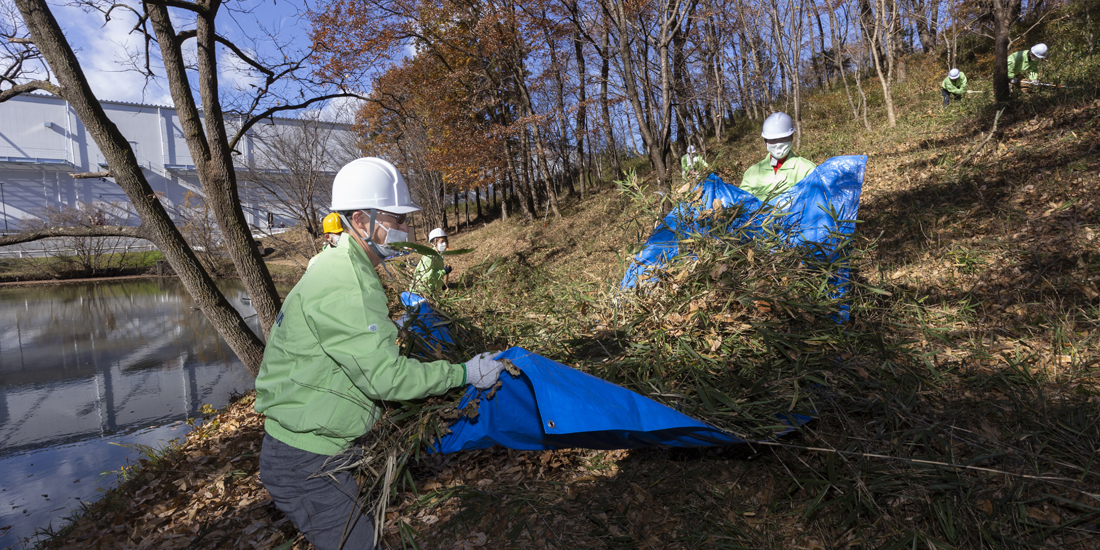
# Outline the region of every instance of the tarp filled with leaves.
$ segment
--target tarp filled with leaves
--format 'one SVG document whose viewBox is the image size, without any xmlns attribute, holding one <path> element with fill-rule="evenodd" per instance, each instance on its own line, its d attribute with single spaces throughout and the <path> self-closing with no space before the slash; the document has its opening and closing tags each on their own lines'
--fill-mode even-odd
<svg viewBox="0 0 1100 550">
<path fill-rule="evenodd" d="M 443 453 L 484 448 L 497 445 L 519 450 L 544 450 L 570 448 L 609 449 L 628 449 L 661 445 L 680 447 L 718 446 L 742 443 L 743 440 L 627 389 L 556 362 L 518 347 L 514 347 L 496 357 L 508 361 L 518 369 L 518 374 L 502 373 L 500 388 L 490 392 L 479 392 L 470 387 L 458 407 L 465 413 L 451 428 L 451 433 L 441 438 L 436 450 Z M 808 420 L 806 416 L 788 415 L 775 421 L 775 434 L 779 435 Z"/>
<path fill-rule="evenodd" d="M 445 348 L 454 342 L 450 329 L 449 320 L 442 316 L 432 308 L 427 299 L 417 294 L 410 292 L 401 292 L 400 299 L 407 311 L 395 322 L 401 327 L 420 338 L 430 347 Z"/>
<path fill-rule="evenodd" d="M 679 242 L 691 235 L 705 235 L 714 230 L 703 214 L 717 209 L 735 209 L 736 214 L 726 231 L 741 231 L 748 237 L 763 231 L 779 233 L 787 245 L 807 247 L 814 256 L 832 258 L 843 240 L 854 231 L 867 156 L 841 156 L 827 160 L 792 188 L 772 199 L 765 202 L 712 174 L 693 189 L 693 200 L 677 205 L 654 230 L 628 269 L 621 283 L 621 288 L 632 288 L 647 277 L 659 272 L 661 265 L 680 253 Z M 846 291 L 847 268 L 839 268 L 831 281 L 839 295 Z M 846 320 L 846 310 L 842 310 L 841 317 Z"/>
</svg>

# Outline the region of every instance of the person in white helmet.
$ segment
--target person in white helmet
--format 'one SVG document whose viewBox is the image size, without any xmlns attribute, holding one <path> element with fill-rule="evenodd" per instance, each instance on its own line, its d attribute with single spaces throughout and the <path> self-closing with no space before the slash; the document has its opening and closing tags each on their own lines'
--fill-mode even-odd
<svg viewBox="0 0 1100 550">
<path fill-rule="evenodd" d="M 462 365 L 443 360 L 425 363 L 401 356 L 396 341 L 398 329 L 390 319 L 386 296 L 375 268 L 395 252 L 390 245 L 406 239 L 405 216 L 421 208 L 413 203 L 401 174 L 386 160 L 363 157 L 344 166 L 334 178 L 331 209 L 341 215 L 344 234 L 336 248 L 319 256 L 314 268 L 309 269 L 286 297 L 269 335 L 256 383 L 255 410 L 266 415 L 264 437 L 259 463 L 261 479 L 274 502 L 317 549 L 378 548 L 373 520 L 361 514 L 358 486 L 351 470 L 334 471 L 335 455 L 355 456 L 354 440 L 368 434 L 381 415 L 383 403 L 419 399 L 470 384 L 481 390 L 494 386 L 504 365 L 493 359 L 495 352 L 480 353 Z"/>
<path fill-rule="evenodd" d="M 445 266 L 442 257 L 425 255 L 421 259 L 414 272 L 410 289 L 412 293 L 424 296 L 437 291 L 444 287 L 445 278 L 451 271 L 450 266 Z M 442 228 L 435 228 L 429 233 L 428 242 L 441 254 L 446 251 L 449 244 L 447 235 Z"/>
<path fill-rule="evenodd" d="M 792 118 L 783 112 L 772 113 L 764 120 L 762 135 L 769 154 L 765 159 L 749 168 L 744 174 L 740 188 L 763 201 L 772 199 L 791 188 L 816 168 L 815 164 L 807 159 L 791 154 L 791 148 L 795 131 Z"/>
<path fill-rule="evenodd" d="M 1047 58 L 1048 48 L 1044 43 L 1039 43 L 1026 50 L 1022 50 L 1015 52 L 1009 56 L 1007 61 L 1010 84 L 1014 87 L 1019 87 L 1030 94 L 1031 83 L 1038 80 L 1039 61 Z"/>
<path fill-rule="evenodd" d="M 709 169 L 709 165 L 702 156 L 696 155 L 696 148 L 692 145 L 688 145 L 687 152 L 681 159 L 682 177 L 686 180 L 689 176 L 696 177 L 703 171 Z"/>
<path fill-rule="evenodd" d="M 948 76 L 944 79 L 941 85 L 941 90 L 943 98 L 943 106 L 947 107 L 952 99 L 957 101 L 962 99 L 966 92 L 967 82 L 967 78 L 965 74 L 957 68 L 953 68 L 949 72 Z"/>
</svg>

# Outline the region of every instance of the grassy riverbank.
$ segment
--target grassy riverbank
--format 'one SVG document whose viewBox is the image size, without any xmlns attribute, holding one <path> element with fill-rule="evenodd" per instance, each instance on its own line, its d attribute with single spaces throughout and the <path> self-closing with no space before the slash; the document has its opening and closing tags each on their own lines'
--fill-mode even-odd
<svg viewBox="0 0 1100 550">
<path fill-rule="evenodd" d="M 491 345 L 518 345 L 667 401 L 713 423 L 806 406 L 818 411 L 818 421 L 773 444 L 706 450 L 576 451 L 526 453 L 497 449 L 415 459 L 390 498 L 385 529 L 387 547 L 454 548 L 1095 548 L 1100 537 L 1100 478 L 1094 464 L 1100 444 L 1100 206 L 1100 99 L 1040 93 L 1001 113 L 997 130 L 987 142 L 997 109 L 981 94 L 945 111 L 938 106 L 941 71 L 933 63 L 910 59 L 909 80 L 896 86 L 900 127 L 889 130 L 877 115 L 876 81 L 863 83 L 871 96 L 873 132 L 851 119 L 843 89 L 809 97 L 801 153 L 817 162 L 842 154 L 868 154 L 869 160 L 852 257 L 851 322 L 840 327 L 820 313 L 837 305 L 813 290 L 815 274 L 783 254 L 768 255 L 728 238 L 696 242 L 697 261 L 672 265 L 669 284 L 652 294 L 611 301 L 633 249 L 653 228 L 654 197 L 644 176 L 636 188 L 603 186 L 585 200 L 563 200 L 563 218 L 529 223 L 496 221 L 454 236 L 451 248 L 474 248 L 474 253 L 450 258 L 459 286 L 440 299 L 440 306 L 478 330 L 476 338 Z M 217 415 L 178 446 L 155 453 L 125 473 L 123 485 L 42 546 L 50 548 L 305 548 L 259 484 L 255 465 L 263 428 L 247 396 Z M 749 127 L 709 146 L 718 173 L 731 182 L 765 154 L 755 131 Z"/>
</svg>

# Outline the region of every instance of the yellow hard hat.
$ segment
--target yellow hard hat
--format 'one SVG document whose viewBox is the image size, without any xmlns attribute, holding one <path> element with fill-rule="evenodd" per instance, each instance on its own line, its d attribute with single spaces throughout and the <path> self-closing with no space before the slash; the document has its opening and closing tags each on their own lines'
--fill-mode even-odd
<svg viewBox="0 0 1100 550">
<path fill-rule="evenodd" d="M 342 233 L 343 229 L 341 223 L 339 213 L 332 212 L 323 219 L 323 229 L 324 233 Z"/>
</svg>

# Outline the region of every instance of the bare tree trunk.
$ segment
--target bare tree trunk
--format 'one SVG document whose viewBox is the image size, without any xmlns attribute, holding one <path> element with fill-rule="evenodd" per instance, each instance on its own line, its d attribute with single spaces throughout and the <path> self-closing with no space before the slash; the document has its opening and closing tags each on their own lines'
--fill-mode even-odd
<svg viewBox="0 0 1100 550">
<path fill-rule="evenodd" d="M 532 202 L 526 190 L 519 167 L 515 163 L 509 139 L 504 139 L 504 144 L 506 164 L 508 173 L 508 178 L 513 188 L 513 193 L 517 194 L 521 212 L 523 213 L 525 219 L 529 220 L 533 217 L 532 210 Z"/>
<path fill-rule="evenodd" d="M 837 19 L 833 9 L 825 9 L 829 16 L 831 29 L 831 38 L 837 70 L 845 88 L 846 95 L 855 120 L 859 120 L 859 111 L 853 101 L 849 86 L 847 82 L 843 54 L 841 47 L 840 34 L 838 27 Z M 859 76 L 857 72 L 857 83 Z"/>
<path fill-rule="evenodd" d="M 127 140 L 108 117 L 93 93 L 75 55 L 47 4 L 42 0 L 14 0 L 35 43 L 60 85 L 50 90 L 66 100 L 76 113 L 108 162 L 109 169 L 142 220 L 142 232 L 156 244 L 207 318 L 251 373 L 257 373 L 262 359 L 264 346 L 216 286 L 173 223 L 149 184 Z"/>
<path fill-rule="evenodd" d="M 815 16 L 818 27 L 818 35 L 819 41 L 822 76 L 824 87 L 827 91 L 831 90 L 831 80 L 829 76 L 824 38 L 825 36 L 821 19 L 820 11 L 817 7 L 815 0 L 811 0 L 811 8 L 813 13 L 807 12 L 807 17 Z M 811 43 L 813 36 L 813 21 L 809 21 L 809 29 L 811 37 Z"/>
<path fill-rule="evenodd" d="M 526 84 L 521 78 L 525 73 L 522 61 L 516 61 L 517 66 L 515 79 L 517 95 L 526 118 L 532 119 L 530 123 L 535 141 L 537 165 L 546 190 L 548 202 L 556 217 L 561 218 L 556 194 L 553 188 L 553 183 L 549 172 L 545 149 L 541 134 L 541 125 L 535 117 L 529 93 Z"/>
<path fill-rule="evenodd" d="M 878 0 L 879 4 L 873 19 L 874 25 L 870 33 L 871 47 L 871 54 L 877 75 L 884 92 L 884 99 L 887 112 L 889 128 L 896 127 L 897 123 L 892 98 L 892 84 L 891 80 L 892 60 L 884 76 L 879 53 L 880 46 L 886 40 L 881 40 L 881 34 L 886 33 L 885 8 L 885 0 Z M 889 48 L 886 47 L 888 59 L 892 59 L 889 52 Z"/>
<path fill-rule="evenodd" d="M 585 180 L 586 166 L 584 152 L 584 140 L 586 133 L 587 100 L 586 93 L 587 78 L 585 60 L 580 32 L 575 30 L 573 39 L 577 66 L 578 88 L 578 105 L 575 130 L 576 150 L 580 188 L 580 195 L 582 199 L 586 197 L 586 184 Z"/>
<path fill-rule="evenodd" d="M 543 25 L 544 34 L 549 47 L 548 49 L 556 91 L 555 99 L 556 107 L 555 119 L 558 123 L 560 130 L 558 145 L 563 172 L 570 195 L 575 195 L 576 191 L 570 176 L 572 171 L 571 163 L 568 157 L 568 146 L 567 125 L 565 117 L 565 107 L 564 64 L 559 62 L 557 50 L 557 42 L 550 34 L 550 29 L 548 25 Z M 547 15 L 544 10 L 543 16 Z"/>
<path fill-rule="evenodd" d="M 995 48 L 993 82 L 994 98 L 997 103 L 1007 103 L 1010 99 L 1010 92 L 1007 66 L 1009 43 L 1009 32 L 1012 20 L 1012 0 L 992 0 L 992 5 L 994 20 L 994 34 Z"/>
<path fill-rule="evenodd" d="M 608 96 L 608 88 L 610 75 L 609 58 L 609 29 L 605 25 L 600 31 L 600 55 L 601 59 L 600 88 L 600 105 L 603 122 L 603 128 L 605 140 L 609 149 L 616 168 L 615 172 L 616 176 L 621 169 L 621 162 L 614 136 L 614 129 L 611 121 Z M 607 23 L 605 15 L 605 24 Z"/>
</svg>

